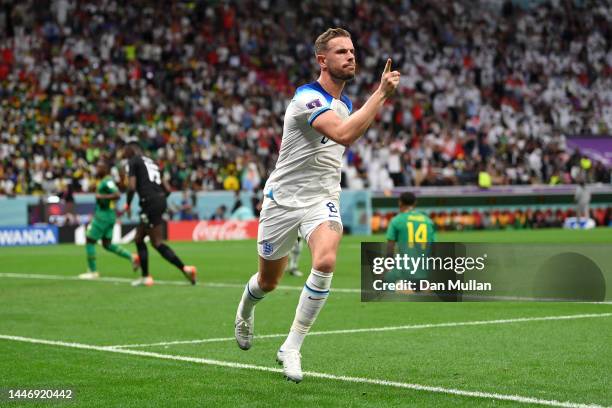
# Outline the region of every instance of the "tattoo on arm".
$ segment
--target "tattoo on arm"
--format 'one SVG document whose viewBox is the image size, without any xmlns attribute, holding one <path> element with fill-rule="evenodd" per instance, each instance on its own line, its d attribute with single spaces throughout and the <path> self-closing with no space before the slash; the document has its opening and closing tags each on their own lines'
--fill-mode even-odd
<svg viewBox="0 0 612 408">
<path fill-rule="evenodd" d="M 333 221 L 329 221 L 328 224 L 329 229 L 336 232 L 340 234 L 342 234 L 343 230 L 343 228 L 341 224 L 337 222 Z"/>
</svg>

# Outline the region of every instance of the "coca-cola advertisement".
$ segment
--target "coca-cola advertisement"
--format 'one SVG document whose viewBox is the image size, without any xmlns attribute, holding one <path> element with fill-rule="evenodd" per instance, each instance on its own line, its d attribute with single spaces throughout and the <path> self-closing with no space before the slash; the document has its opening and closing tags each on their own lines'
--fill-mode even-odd
<svg viewBox="0 0 612 408">
<path fill-rule="evenodd" d="M 205 241 L 228 240 L 237 240 L 257 238 L 258 220 L 253 220 L 245 221 L 231 220 L 229 221 L 172 221 L 168 222 L 168 239 L 171 241 Z"/>
</svg>

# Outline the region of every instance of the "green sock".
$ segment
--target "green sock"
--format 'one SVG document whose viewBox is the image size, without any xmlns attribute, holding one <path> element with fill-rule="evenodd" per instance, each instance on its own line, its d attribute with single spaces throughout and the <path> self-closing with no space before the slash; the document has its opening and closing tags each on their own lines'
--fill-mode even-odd
<svg viewBox="0 0 612 408">
<path fill-rule="evenodd" d="M 114 244 L 110 244 L 107 248 L 107 250 L 118 255 L 118 256 L 131 260 L 131 253 L 126 250 Z"/>
<path fill-rule="evenodd" d="M 88 268 L 90 272 L 97 272 L 96 262 L 95 245 L 94 243 L 87 243 L 86 246 L 87 260 Z"/>
</svg>

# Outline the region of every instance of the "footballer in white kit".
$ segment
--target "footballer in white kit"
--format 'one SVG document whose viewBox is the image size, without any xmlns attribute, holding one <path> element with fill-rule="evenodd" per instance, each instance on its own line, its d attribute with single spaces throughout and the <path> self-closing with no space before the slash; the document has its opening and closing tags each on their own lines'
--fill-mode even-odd
<svg viewBox="0 0 612 408">
<path fill-rule="evenodd" d="M 346 119 L 352 111 L 352 102 L 343 94 L 340 99 L 335 99 L 317 81 L 298 88 L 286 111 L 284 119 L 283 137 L 278 161 L 264 188 L 264 200 L 259 223 L 258 240 L 258 251 L 260 256 L 267 259 L 278 259 L 288 255 L 297 238 L 298 234 L 308 242 L 311 232 L 322 223 L 329 220 L 341 224 L 339 200 L 342 157 L 345 147 L 322 135 L 310 126 L 319 115 L 329 110 L 336 112 L 340 118 Z"/>
<path fill-rule="evenodd" d="M 237 344 L 243 350 L 251 349 L 254 337 L 254 312 L 256 304 L 277 287 L 287 265 L 288 256 L 299 235 L 308 243 L 312 258 L 312 267 L 303 288 L 288 336 L 277 352 L 276 359 L 282 364 L 285 378 L 299 383 L 303 377 L 300 351 L 305 338 L 329 296 L 338 248 L 342 235 L 339 198 L 342 158 L 345 148 L 364 134 L 389 96 L 394 92 L 399 82 L 400 72 L 391 71 L 391 60 L 388 59 L 382 75 L 380 85 L 359 110 L 353 113 L 351 100 L 342 93 L 347 81 L 354 78 L 356 70 L 355 52 L 349 32 L 340 28 L 332 28 L 320 35 L 315 42 L 315 56 L 321 70 L 318 80 L 298 88 L 286 111 L 280 153 L 276 166 L 264 188 L 265 197 L 259 221 L 258 239 L 259 269 L 247 282 L 237 309 L 234 325 Z"/>
</svg>

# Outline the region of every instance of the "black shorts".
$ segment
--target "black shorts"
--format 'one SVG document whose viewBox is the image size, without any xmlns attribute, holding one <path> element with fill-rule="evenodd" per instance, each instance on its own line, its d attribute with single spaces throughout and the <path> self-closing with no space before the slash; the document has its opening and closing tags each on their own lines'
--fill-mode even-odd
<svg viewBox="0 0 612 408">
<path fill-rule="evenodd" d="M 162 223 L 163 223 L 163 215 L 167 208 L 167 205 L 165 196 L 154 196 L 156 197 L 147 198 L 140 201 L 141 210 L 140 215 L 140 222 L 149 228 L 152 228 Z"/>
</svg>

